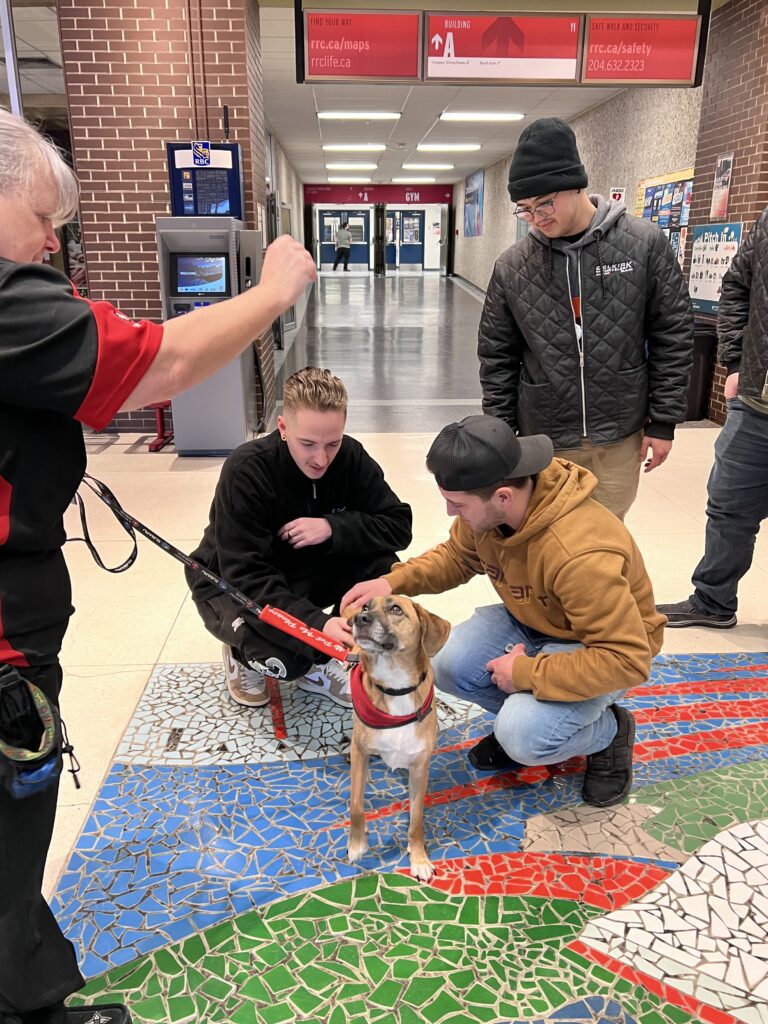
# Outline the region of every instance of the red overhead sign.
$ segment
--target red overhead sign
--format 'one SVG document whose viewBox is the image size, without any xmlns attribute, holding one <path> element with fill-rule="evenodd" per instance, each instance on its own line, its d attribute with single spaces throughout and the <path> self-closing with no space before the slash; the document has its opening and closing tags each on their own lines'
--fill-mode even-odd
<svg viewBox="0 0 768 1024">
<path fill-rule="evenodd" d="M 304 202 L 310 204 L 332 205 L 330 204 L 351 205 L 382 203 L 393 205 L 452 203 L 453 185 L 397 185 L 387 184 L 359 185 L 319 185 L 304 184 Z"/>
<path fill-rule="evenodd" d="M 420 40 L 421 18 L 420 13 L 316 10 L 305 12 L 305 75 L 307 80 L 346 79 L 420 79 Z"/>
<path fill-rule="evenodd" d="M 468 80 L 573 82 L 578 80 L 579 49 L 582 16 L 542 16 L 536 15 L 502 16 L 447 13 L 427 15 L 425 79 L 459 79 Z"/>
<path fill-rule="evenodd" d="M 589 16 L 588 20 L 584 56 L 582 82 L 606 83 L 688 84 L 694 81 L 699 33 L 699 20 L 698 16 L 662 17 Z"/>
</svg>

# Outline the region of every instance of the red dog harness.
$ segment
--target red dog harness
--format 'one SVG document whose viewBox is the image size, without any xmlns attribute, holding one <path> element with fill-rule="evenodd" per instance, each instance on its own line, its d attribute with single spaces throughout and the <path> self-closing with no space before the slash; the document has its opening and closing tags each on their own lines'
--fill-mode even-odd
<svg viewBox="0 0 768 1024">
<path fill-rule="evenodd" d="M 413 714 L 401 716 L 390 715 L 376 707 L 368 695 L 363 683 L 362 668 L 361 664 L 355 664 L 352 668 L 350 674 L 350 686 L 354 712 L 363 724 L 371 728 L 380 729 L 388 729 L 400 727 L 415 722 L 421 722 L 431 712 L 434 696 L 434 685 L 431 684 L 425 701 L 421 708 Z"/>
</svg>

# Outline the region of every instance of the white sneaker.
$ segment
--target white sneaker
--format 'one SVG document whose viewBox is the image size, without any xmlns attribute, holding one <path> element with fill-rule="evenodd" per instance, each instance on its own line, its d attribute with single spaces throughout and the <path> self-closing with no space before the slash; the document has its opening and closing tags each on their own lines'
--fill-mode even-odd
<svg viewBox="0 0 768 1024">
<path fill-rule="evenodd" d="M 344 664 L 335 659 L 331 659 L 328 663 L 302 677 L 297 683 L 298 688 L 309 693 L 326 696 L 342 707 L 352 708 L 352 701 L 350 683 L 350 674 Z"/>
<path fill-rule="evenodd" d="M 245 667 L 235 660 L 229 645 L 224 644 L 222 650 L 225 675 L 228 690 L 232 700 L 243 706 L 250 707 L 260 707 L 269 703 L 269 696 L 264 672 Z"/>
</svg>

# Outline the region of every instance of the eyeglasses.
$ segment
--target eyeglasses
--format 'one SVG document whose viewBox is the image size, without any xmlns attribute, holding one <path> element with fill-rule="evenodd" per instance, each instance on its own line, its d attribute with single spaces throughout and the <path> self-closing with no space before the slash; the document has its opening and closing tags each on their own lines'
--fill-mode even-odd
<svg viewBox="0 0 768 1024">
<path fill-rule="evenodd" d="M 526 221 L 533 221 L 538 214 L 549 215 L 554 211 L 555 201 L 560 192 L 556 192 L 550 199 L 544 201 L 529 209 L 517 207 L 513 212 L 514 216 L 522 219 Z"/>
</svg>

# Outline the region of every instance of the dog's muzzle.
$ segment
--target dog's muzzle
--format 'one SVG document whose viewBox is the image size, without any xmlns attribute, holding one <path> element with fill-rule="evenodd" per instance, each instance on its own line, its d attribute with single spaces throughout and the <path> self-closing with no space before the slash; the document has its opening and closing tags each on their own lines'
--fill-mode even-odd
<svg viewBox="0 0 768 1024">
<path fill-rule="evenodd" d="M 353 633 L 353 638 L 356 643 L 369 642 L 386 651 L 394 651 L 397 647 L 397 641 L 395 637 L 381 620 L 368 611 L 361 611 L 355 615 L 352 621 Z"/>
</svg>

